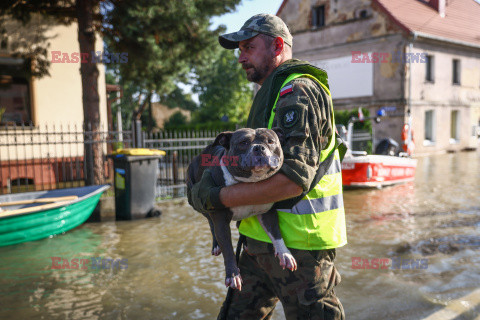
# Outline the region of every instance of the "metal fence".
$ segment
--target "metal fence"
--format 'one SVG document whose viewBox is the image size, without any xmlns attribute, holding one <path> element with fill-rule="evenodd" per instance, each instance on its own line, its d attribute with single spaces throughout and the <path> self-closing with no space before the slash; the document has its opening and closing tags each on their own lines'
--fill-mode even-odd
<svg viewBox="0 0 480 320">
<path fill-rule="evenodd" d="M 177 132 L 162 131 L 155 133 L 144 133 L 135 135 L 133 130 L 117 131 L 99 130 L 100 140 L 95 142 L 92 138 L 94 133 L 88 127 L 55 125 L 42 127 L 26 126 L 12 126 L 0 128 L 0 194 L 83 186 L 87 174 L 88 162 L 94 160 L 84 157 L 84 145 L 102 144 L 103 150 L 105 181 L 113 184 L 113 162 L 107 155 L 117 148 L 141 147 L 164 150 L 167 154 L 159 160 L 156 194 L 158 200 L 185 196 L 186 192 L 185 178 L 187 169 L 191 160 L 213 141 L 220 131 L 208 130 Z M 365 143 L 371 140 L 371 134 L 363 132 L 356 132 L 353 137 L 354 150 L 361 150 Z"/>
<path fill-rule="evenodd" d="M 47 125 L 42 127 L 9 125 L 0 127 L 0 194 L 83 186 L 89 164 L 94 160 L 84 156 L 85 145 L 102 144 L 104 153 L 104 165 L 105 179 L 108 181 L 112 179 L 112 162 L 105 156 L 119 146 L 128 147 L 132 146 L 132 131 L 108 131 L 101 128 L 99 133 L 100 139 L 95 141 L 93 139 L 94 132 L 90 130 L 89 126 L 69 125 Z"/>
<path fill-rule="evenodd" d="M 165 150 L 166 156 L 159 160 L 159 171 L 157 183 L 157 197 L 161 199 L 173 198 L 186 195 L 186 186 L 185 181 L 187 168 L 191 160 L 205 148 L 208 144 L 212 143 L 220 131 L 208 130 L 201 130 L 197 131 L 192 131 L 176 132 L 163 131 L 156 133 L 148 134 L 144 134 L 143 145 L 147 148 Z"/>
</svg>

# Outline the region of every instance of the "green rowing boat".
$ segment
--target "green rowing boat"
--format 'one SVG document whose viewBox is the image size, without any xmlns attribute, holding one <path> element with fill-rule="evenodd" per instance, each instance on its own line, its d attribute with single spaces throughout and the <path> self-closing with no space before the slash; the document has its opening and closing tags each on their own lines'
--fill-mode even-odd
<svg viewBox="0 0 480 320">
<path fill-rule="evenodd" d="M 9 194 L 0 196 L 0 246 L 4 246 L 16 244 L 24 242 L 37 240 L 64 233 L 84 223 L 90 216 L 97 205 L 102 194 L 110 186 L 106 185 L 90 186 L 76 188 L 62 189 L 14 194 Z"/>
</svg>

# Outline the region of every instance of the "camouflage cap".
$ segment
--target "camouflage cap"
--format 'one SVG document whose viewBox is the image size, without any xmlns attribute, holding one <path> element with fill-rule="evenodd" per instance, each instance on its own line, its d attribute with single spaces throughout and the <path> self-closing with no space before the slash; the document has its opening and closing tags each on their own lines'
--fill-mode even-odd
<svg viewBox="0 0 480 320">
<path fill-rule="evenodd" d="M 248 19 L 239 31 L 219 36 L 219 42 L 221 46 L 227 49 L 237 49 L 240 41 L 249 39 L 261 33 L 274 37 L 281 37 L 287 45 L 292 46 L 292 37 L 287 26 L 282 19 L 274 15 L 268 14 L 258 14 Z"/>
</svg>

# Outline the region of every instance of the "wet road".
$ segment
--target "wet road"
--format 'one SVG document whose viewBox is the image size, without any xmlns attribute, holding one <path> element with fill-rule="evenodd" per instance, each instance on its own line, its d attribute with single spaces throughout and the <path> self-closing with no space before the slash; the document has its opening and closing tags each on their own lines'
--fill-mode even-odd
<svg viewBox="0 0 480 320">
<path fill-rule="evenodd" d="M 109 222 L 86 224 L 59 237 L 7 247 L 0 247 L 0 294 L 1 298 L 0 319 L 211 319 L 215 318 L 226 291 L 223 285 L 224 272 L 222 258 L 210 256 L 210 236 L 206 220 L 187 206 L 175 206 L 165 207 L 162 217 L 157 219 L 123 222 Z M 347 190 L 345 196 L 349 245 L 337 251 L 337 265 L 343 280 L 336 291 L 344 306 L 348 319 L 422 319 L 444 308 L 450 301 L 467 295 L 480 287 L 480 152 L 468 152 L 420 158 L 414 183 L 385 188 L 380 190 Z M 397 264 L 384 269 L 357 269 L 366 265 L 365 259 L 372 265 L 373 259 L 389 259 Z M 71 259 L 78 259 L 79 269 L 52 269 L 52 257 L 67 259 L 69 268 L 76 264 Z M 480 315 L 480 305 L 475 305 L 455 319 L 474 319 Z M 277 308 L 274 319 L 284 319 L 281 308 Z M 96 268 L 92 268 L 93 260 L 106 260 Z M 86 259 L 85 270 L 81 269 L 81 259 Z M 356 267 L 352 269 L 352 258 Z"/>
</svg>

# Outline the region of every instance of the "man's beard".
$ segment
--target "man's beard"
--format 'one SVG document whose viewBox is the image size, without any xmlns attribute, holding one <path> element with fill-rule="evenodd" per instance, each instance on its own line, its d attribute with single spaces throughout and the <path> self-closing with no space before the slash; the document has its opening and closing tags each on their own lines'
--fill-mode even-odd
<svg viewBox="0 0 480 320">
<path fill-rule="evenodd" d="M 249 74 L 247 72 L 247 80 L 251 82 L 258 83 L 262 80 L 266 80 L 265 79 L 269 73 L 273 64 L 273 57 L 271 57 L 265 56 L 264 60 L 261 64 L 261 65 L 257 67 L 251 64 L 247 64 L 243 65 L 244 69 L 252 68 L 253 72 Z"/>
<path fill-rule="evenodd" d="M 247 80 L 251 82 L 257 83 L 261 80 L 264 79 L 269 69 L 269 66 L 264 64 L 258 68 L 251 65 L 250 67 L 253 69 L 253 72 L 249 74 L 247 72 Z"/>
</svg>

